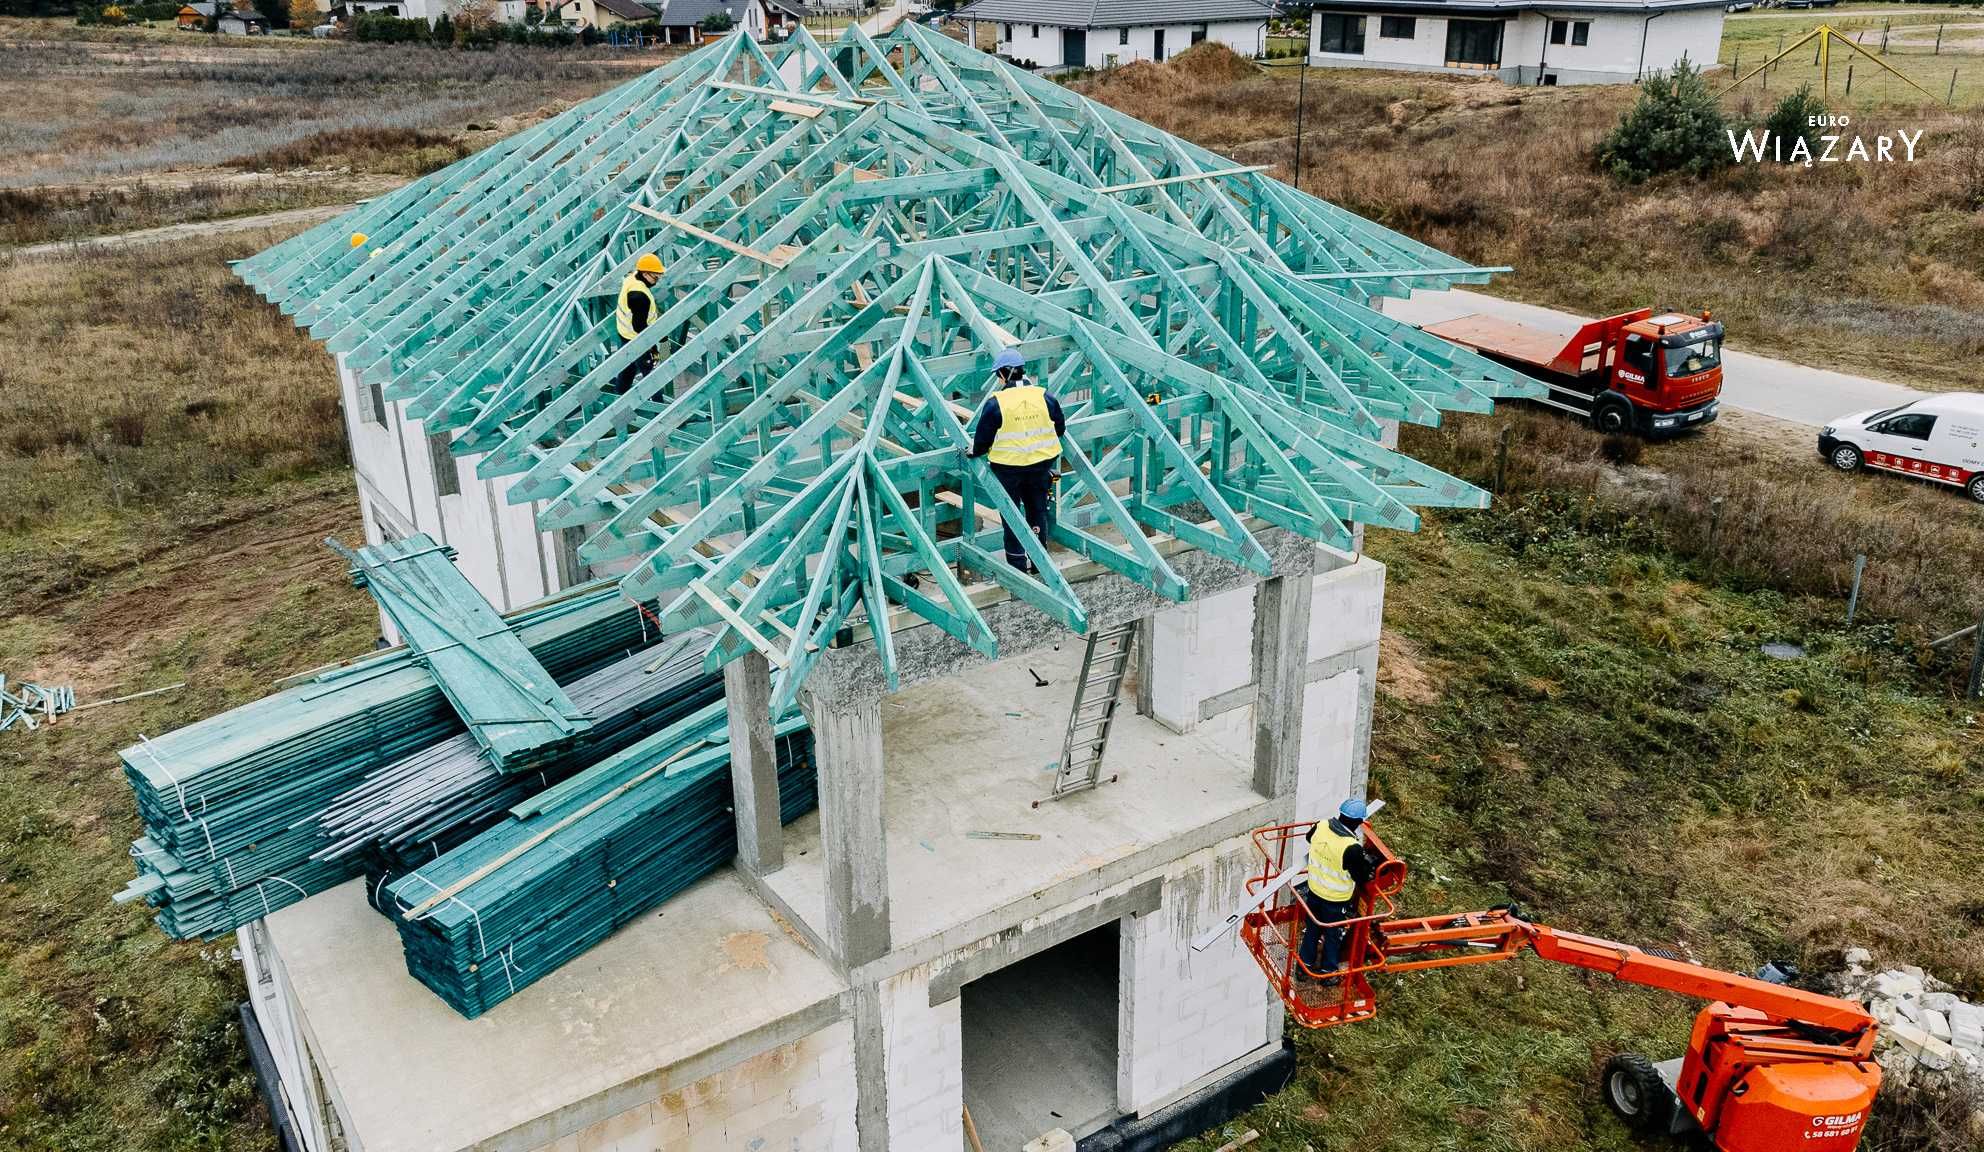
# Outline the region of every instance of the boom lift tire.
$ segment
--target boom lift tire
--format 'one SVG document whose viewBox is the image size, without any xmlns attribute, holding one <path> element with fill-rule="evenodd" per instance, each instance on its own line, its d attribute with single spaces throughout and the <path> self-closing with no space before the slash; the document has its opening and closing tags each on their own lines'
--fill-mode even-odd
<svg viewBox="0 0 1984 1152">
<path fill-rule="evenodd" d="M 1672 1093 L 1650 1061 L 1637 1053 L 1620 1053 L 1608 1060 L 1603 1073 L 1604 1095 L 1611 1108 L 1634 1131 L 1644 1134 L 1659 1134 L 1668 1132 L 1675 1100 Z"/>
<path fill-rule="evenodd" d="M 1968 494 L 1975 502 L 1984 503 L 1984 472 L 1971 478 L 1966 488 Z"/>
<path fill-rule="evenodd" d="M 1606 435 L 1622 435 L 1630 432 L 1633 421 L 1629 402 L 1614 397 L 1600 401 L 1594 410 L 1591 418 L 1594 429 Z"/>
<path fill-rule="evenodd" d="M 1861 452 L 1851 444 L 1842 444 L 1835 447 L 1827 461 L 1837 470 L 1848 473 L 1857 471 L 1862 467 L 1863 458 Z"/>
</svg>

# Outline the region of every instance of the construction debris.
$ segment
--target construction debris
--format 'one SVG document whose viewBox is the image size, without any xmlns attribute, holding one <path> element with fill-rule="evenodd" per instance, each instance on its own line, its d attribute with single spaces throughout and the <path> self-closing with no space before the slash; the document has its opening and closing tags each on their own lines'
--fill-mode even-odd
<svg viewBox="0 0 1984 1152">
<path fill-rule="evenodd" d="M 1964 1083 L 1984 1094 L 1984 1006 L 1962 999 L 1951 986 L 1912 964 L 1871 971 L 1872 954 L 1856 947 L 1845 952 L 1847 970 L 1831 979 L 1836 993 L 1862 1001 L 1881 1026 L 1875 1056 L 1891 1084 Z"/>
<path fill-rule="evenodd" d="M 46 686 L 30 682 L 21 682 L 13 689 L 8 689 L 6 677 L 0 674 L 0 732 L 18 725 L 29 730 L 77 708 L 73 687 Z"/>
</svg>

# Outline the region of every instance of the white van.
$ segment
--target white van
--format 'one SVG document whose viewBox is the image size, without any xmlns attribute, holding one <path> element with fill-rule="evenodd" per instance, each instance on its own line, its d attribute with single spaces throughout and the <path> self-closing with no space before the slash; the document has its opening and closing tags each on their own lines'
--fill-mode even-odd
<svg viewBox="0 0 1984 1152">
<path fill-rule="evenodd" d="M 1861 412 L 1839 418 L 1823 428 L 1818 438 L 1818 451 L 1835 469 L 1851 473 L 1863 466 L 1906 474 L 1962 488 L 1973 499 L 1984 504 L 1984 393 L 1943 393 L 1895 407 Z"/>
</svg>

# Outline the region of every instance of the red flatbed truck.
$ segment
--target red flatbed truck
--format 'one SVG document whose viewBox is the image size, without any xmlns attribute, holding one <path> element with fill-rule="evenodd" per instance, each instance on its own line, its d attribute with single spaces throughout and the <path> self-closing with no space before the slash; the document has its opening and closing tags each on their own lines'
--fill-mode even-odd
<svg viewBox="0 0 1984 1152">
<path fill-rule="evenodd" d="M 1698 316 L 1643 308 L 1586 323 L 1569 339 L 1481 313 L 1424 326 L 1424 330 L 1529 375 L 1549 386 L 1549 395 L 1540 402 L 1589 420 L 1599 432 L 1660 437 L 1702 427 L 1714 421 L 1720 408 L 1722 325 L 1705 312 Z"/>
</svg>

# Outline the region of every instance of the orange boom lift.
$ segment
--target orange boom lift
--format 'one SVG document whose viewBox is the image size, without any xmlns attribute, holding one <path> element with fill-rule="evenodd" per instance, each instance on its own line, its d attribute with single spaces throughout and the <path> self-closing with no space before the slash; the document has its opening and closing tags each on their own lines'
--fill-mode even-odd
<svg viewBox="0 0 1984 1152">
<path fill-rule="evenodd" d="M 1616 1055 L 1605 1068 L 1604 1085 L 1608 1103 L 1630 1126 L 1647 1133 L 1680 1133 L 1698 1127 L 1720 1152 L 1783 1152 L 1794 1149 L 1852 1152 L 1882 1078 L 1871 1056 L 1877 1024 L 1861 1004 L 1709 968 L 1667 954 L 1530 923 L 1514 905 L 1444 916 L 1400 918 L 1394 903 L 1408 869 L 1366 824 L 1364 841 L 1380 862 L 1355 899 L 1358 916 L 1328 925 L 1344 929 L 1346 967 L 1327 982 L 1302 966 L 1297 946 L 1309 913 L 1290 885 L 1240 918 L 1239 932 L 1292 1015 L 1303 1026 L 1322 1028 L 1368 1019 L 1378 1012 L 1371 976 L 1507 960 L 1527 949 L 1543 959 L 1610 974 L 1617 979 L 1711 1001 L 1697 1016 L 1685 1056 L 1657 1064 L 1640 1055 Z M 1264 894 L 1299 861 L 1310 822 L 1259 828 L 1252 836 L 1263 857 L 1261 871 L 1247 881 L 1250 896 Z"/>
</svg>

